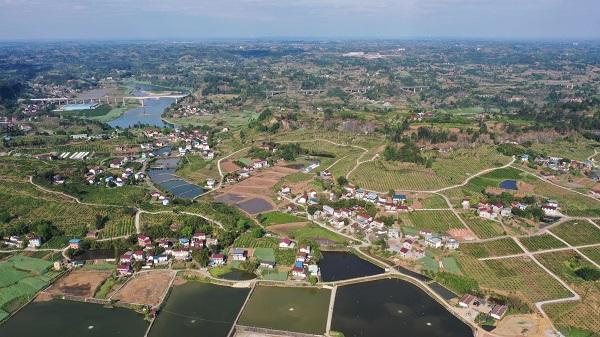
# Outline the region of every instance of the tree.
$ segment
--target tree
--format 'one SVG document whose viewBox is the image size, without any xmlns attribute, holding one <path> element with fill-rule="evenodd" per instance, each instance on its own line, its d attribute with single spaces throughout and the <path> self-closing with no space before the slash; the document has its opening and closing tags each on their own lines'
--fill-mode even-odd
<svg viewBox="0 0 600 337">
<path fill-rule="evenodd" d="M 208 264 L 210 259 L 209 254 L 207 249 L 201 249 L 193 252 L 192 255 L 193 260 L 198 263 L 201 267 L 206 267 Z"/>
<path fill-rule="evenodd" d="M 347 185 L 348 183 L 348 179 L 344 176 L 340 176 L 337 178 L 337 182 L 339 186 L 343 186 L 342 187 Z"/>
<path fill-rule="evenodd" d="M 263 228 L 256 226 L 251 229 L 250 234 L 253 238 L 260 238 L 264 236 L 265 232 L 263 229 Z"/>
</svg>

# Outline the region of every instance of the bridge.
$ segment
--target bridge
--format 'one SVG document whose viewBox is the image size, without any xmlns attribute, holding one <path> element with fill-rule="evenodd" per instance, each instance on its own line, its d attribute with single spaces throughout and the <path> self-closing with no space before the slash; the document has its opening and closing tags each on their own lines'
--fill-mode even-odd
<svg viewBox="0 0 600 337">
<path fill-rule="evenodd" d="M 307 96 L 319 95 L 325 93 L 327 89 L 288 89 L 282 90 L 267 90 L 266 95 L 267 99 L 276 96 L 284 94 L 287 95 L 296 93 L 303 94 Z M 356 94 L 357 93 L 361 94 L 365 94 L 369 88 L 367 87 L 347 87 L 342 89 L 342 91 L 352 94 Z"/>
<path fill-rule="evenodd" d="M 138 96 L 120 96 L 112 97 L 106 96 L 94 98 L 81 98 L 55 97 L 37 98 L 19 99 L 20 102 L 49 103 L 68 104 L 102 103 L 111 104 L 116 104 L 120 102 L 124 105 L 129 100 L 136 100 L 141 102 L 142 106 L 144 106 L 144 101 L 151 99 L 157 100 L 165 98 L 175 99 L 175 103 L 177 104 L 179 99 L 187 97 L 189 94 L 172 94 L 168 95 L 160 95 Z"/>
</svg>

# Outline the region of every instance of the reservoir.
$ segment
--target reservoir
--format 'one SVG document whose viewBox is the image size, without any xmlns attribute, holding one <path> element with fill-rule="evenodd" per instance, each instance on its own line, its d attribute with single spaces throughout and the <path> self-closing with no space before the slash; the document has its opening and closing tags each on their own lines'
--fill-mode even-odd
<svg viewBox="0 0 600 337">
<path fill-rule="evenodd" d="M 233 288 L 204 283 L 190 281 L 182 285 L 175 286 L 170 294 L 165 306 L 159 312 L 157 318 L 150 332 L 149 337 L 183 336 L 208 337 L 226 337 L 249 292 L 247 288 Z"/>
<path fill-rule="evenodd" d="M 471 328 L 453 315 L 420 288 L 406 281 L 395 279 L 387 279 L 342 286 L 337 289 L 331 330 L 342 332 L 347 337 L 397 337 L 401 336 L 414 337 L 473 337 L 473 332 Z"/>
<path fill-rule="evenodd" d="M 143 337 L 149 323 L 144 320 L 143 316 L 131 310 L 120 308 L 108 309 L 99 304 L 95 304 L 54 299 L 46 302 L 34 302 L 28 305 L 7 321 L 0 325 L 0 336 L 39 337 L 51 337 L 112 336 L 135 337 Z"/>
<path fill-rule="evenodd" d="M 344 280 L 380 274 L 384 273 L 384 269 L 365 260 L 360 258 L 354 254 L 348 252 L 326 251 L 322 251 L 323 258 L 319 261 L 319 265 L 321 272 L 321 280 L 325 282 L 339 281 Z"/>
<path fill-rule="evenodd" d="M 144 107 L 137 107 L 126 111 L 118 118 L 107 123 L 112 127 L 116 127 L 125 128 L 132 127 L 137 124 L 142 124 L 159 127 L 163 127 L 168 126 L 162 121 L 161 117 L 166 108 L 175 103 L 176 100 L 172 98 L 162 98 L 158 99 L 148 99 L 144 100 Z M 133 86 L 132 96 L 149 96 L 148 91 L 164 91 L 166 88 L 151 85 L 134 83 Z"/>
</svg>

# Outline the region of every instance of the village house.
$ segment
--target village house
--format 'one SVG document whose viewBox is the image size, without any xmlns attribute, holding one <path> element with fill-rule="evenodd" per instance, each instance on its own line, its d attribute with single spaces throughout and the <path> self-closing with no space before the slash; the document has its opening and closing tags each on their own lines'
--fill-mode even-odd
<svg viewBox="0 0 600 337">
<path fill-rule="evenodd" d="M 246 261 L 248 257 L 247 254 L 247 250 L 240 248 L 233 248 L 232 251 L 232 257 L 233 261 Z"/>
<path fill-rule="evenodd" d="M 80 244 L 81 240 L 76 238 L 74 239 L 69 240 L 69 247 L 70 249 L 74 249 L 76 250 L 80 248 Z"/>
<path fill-rule="evenodd" d="M 177 260 L 181 260 L 186 261 L 190 259 L 190 254 L 189 250 L 185 249 L 173 249 L 172 252 L 173 258 Z"/>
<path fill-rule="evenodd" d="M 39 237 L 31 235 L 29 235 L 28 237 L 27 235 L 28 243 L 28 247 L 31 248 L 39 248 L 41 245 L 41 240 Z"/>
<path fill-rule="evenodd" d="M 127 252 L 126 252 L 119 258 L 119 262 L 122 264 L 129 264 L 133 262 L 133 252 L 129 251 Z"/>
<path fill-rule="evenodd" d="M 283 185 L 281 189 L 281 194 L 287 194 L 291 193 L 291 189 L 289 185 Z"/>
<path fill-rule="evenodd" d="M 459 306 L 464 308 L 468 308 L 474 305 L 474 306 L 478 306 L 480 304 L 481 300 L 477 297 L 473 295 L 469 294 L 465 294 L 459 301 Z"/>
<path fill-rule="evenodd" d="M 489 313 L 490 316 L 495 319 L 498 320 L 502 319 L 502 318 L 505 314 L 507 312 L 508 308 L 506 305 L 495 304 Z"/>
<path fill-rule="evenodd" d="M 445 247 L 450 250 L 454 250 L 459 248 L 459 241 L 458 241 L 455 239 L 451 238 L 447 240 L 445 244 Z"/>
<path fill-rule="evenodd" d="M 131 265 L 132 264 L 126 263 L 122 263 L 124 264 L 120 264 L 117 268 L 117 272 L 119 276 L 129 276 L 133 274 L 133 269 Z"/>
<path fill-rule="evenodd" d="M 291 249 L 295 247 L 295 243 L 291 240 L 288 238 L 282 238 L 279 243 L 279 248 L 282 249 Z"/>
<path fill-rule="evenodd" d="M 151 238 L 143 234 L 139 234 L 137 240 L 138 238 L 138 242 L 137 245 L 143 248 L 150 247 L 152 244 Z"/>
<path fill-rule="evenodd" d="M 215 254 L 213 254 L 211 255 L 210 264 L 211 266 L 215 266 L 224 265 L 225 263 L 225 257 L 223 254 L 219 253 Z"/>
<path fill-rule="evenodd" d="M 432 236 L 428 236 L 425 240 L 425 245 L 430 247 L 437 248 L 441 248 L 443 245 L 442 241 L 440 238 Z"/>
</svg>

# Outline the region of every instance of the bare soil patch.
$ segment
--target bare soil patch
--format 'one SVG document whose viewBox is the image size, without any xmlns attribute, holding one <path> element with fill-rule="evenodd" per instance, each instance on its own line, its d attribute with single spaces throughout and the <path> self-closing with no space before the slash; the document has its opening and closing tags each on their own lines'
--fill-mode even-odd
<svg viewBox="0 0 600 337">
<path fill-rule="evenodd" d="M 450 229 L 448 232 L 449 235 L 453 237 L 459 241 L 469 241 L 474 240 L 476 239 L 473 233 L 469 230 L 465 228 L 461 229 L 456 228 L 454 229 Z"/>
<path fill-rule="evenodd" d="M 306 222 L 296 222 L 298 223 L 293 223 L 274 225 L 268 227 L 268 230 L 272 232 L 280 235 L 287 236 L 295 230 L 305 227 L 308 223 Z"/>
<path fill-rule="evenodd" d="M 53 295 L 61 295 L 76 296 L 90 298 L 95 294 L 96 290 L 112 272 L 107 270 L 99 271 L 90 271 L 78 270 L 70 273 L 53 284 L 46 292 Z"/>
<path fill-rule="evenodd" d="M 235 184 L 224 187 L 219 195 L 215 196 L 214 200 L 225 202 L 236 206 L 240 208 L 244 211 L 250 214 L 254 214 L 274 209 L 277 207 L 272 198 L 273 193 L 272 188 L 276 184 L 284 177 L 292 173 L 298 172 L 297 170 L 281 166 L 276 166 L 256 173 L 249 178 Z"/>
<path fill-rule="evenodd" d="M 112 298 L 124 303 L 139 304 L 157 306 L 160 302 L 168 287 L 173 274 L 173 272 L 168 270 L 155 270 L 153 271 L 143 272 L 136 275 L 125 284 Z"/>
<path fill-rule="evenodd" d="M 233 172 L 240 169 L 240 167 L 234 163 L 232 159 L 227 159 L 221 162 L 221 170 L 227 173 Z"/>
<path fill-rule="evenodd" d="M 497 335 L 508 336 L 516 336 L 539 337 L 546 336 L 546 330 L 550 329 L 551 325 L 549 321 L 534 314 L 523 314 L 521 315 L 514 315 L 508 316 L 501 320 L 493 332 Z"/>
</svg>

